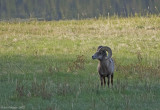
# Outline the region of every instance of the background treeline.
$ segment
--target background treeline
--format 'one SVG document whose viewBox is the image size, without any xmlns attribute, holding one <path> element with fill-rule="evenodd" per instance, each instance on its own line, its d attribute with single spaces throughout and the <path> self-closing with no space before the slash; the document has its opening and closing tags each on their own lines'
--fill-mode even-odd
<svg viewBox="0 0 160 110">
<path fill-rule="evenodd" d="M 49 20 L 70 19 L 76 19 L 91 18 L 95 17 L 97 18 L 100 16 L 110 16 L 114 15 L 125 16 L 133 16 L 137 13 L 142 15 L 151 14 L 159 14 L 160 10 L 160 0 L 0 0 L 0 19 L 4 19 L 19 18 L 25 19 L 30 18 L 35 18 Z"/>
</svg>

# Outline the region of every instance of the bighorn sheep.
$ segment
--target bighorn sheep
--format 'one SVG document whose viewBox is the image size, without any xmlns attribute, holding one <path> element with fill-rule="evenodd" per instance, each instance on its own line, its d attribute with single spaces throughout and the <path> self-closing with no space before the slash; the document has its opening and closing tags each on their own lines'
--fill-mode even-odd
<svg viewBox="0 0 160 110">
<path fill-rule="evenodd" d="M 113 82 L 114 66 L 114 62 L 112 58 L 111 59 L 112 53 L 112 51 L 109 47 L 105 46 L 99 46 L 96 53 L 92 56 L 92 59 L 98 59 L 99 61 L 98 68 L 98 72 L 100 76 L 101 84 L 102 87 L 104 83 L 105 86 L 106 84 L 105 77 L 109 78 L 108 79 L 108 88 L 110 83 L 110 77 L 111 79 L 111 83 L 113 86 Z M 106 52 L 106 51 L 108 52 L 108 57 Z"/>
</svg>

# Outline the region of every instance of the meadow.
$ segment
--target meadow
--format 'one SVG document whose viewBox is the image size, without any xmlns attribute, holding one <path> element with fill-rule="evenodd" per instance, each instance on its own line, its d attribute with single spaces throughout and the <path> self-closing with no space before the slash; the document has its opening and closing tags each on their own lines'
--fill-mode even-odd
<svg viewBox="0 0 160 110">
<path fill-rule="evenodd" d="M 95 19 L 77 20 L 55 21 L 38 21 L 34 20 L 24 21 L 1 21 L 0 24 L 0 109 L 5 110 L 9 109 L 42 110 L 160 110 L 160 24 L 160 17 L 156 16 L 138 17 L 121 18 L 114 16 L 116 17 Z M 109 46 L 112 50 L 113 54 L 113 58 L 115 62 L 114 85 L 109 87 L 101 87 L 99 76 L 97 72 L 97 60 L 92 60 L 91 57 L 96 51 L 96 50 L 99 45 Z"/>
</svg>

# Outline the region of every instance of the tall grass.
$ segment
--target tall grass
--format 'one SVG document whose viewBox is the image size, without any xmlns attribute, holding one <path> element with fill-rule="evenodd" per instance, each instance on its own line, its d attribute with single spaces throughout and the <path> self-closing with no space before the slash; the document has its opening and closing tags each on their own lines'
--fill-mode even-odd
<svg viewBox="0 0 160 110">
<path fill-rule="evenodd" d="M 62 110 L 66 109 L 87 110 L 103 109 L 122 110 L 134 110 L 139 109 L 144 110 L 148 110 L 152 109 L 157 110 L 159 109 L 160 93 L 159 83 L 160 73 L 160 28 L 159 24 L 160 20 L 159 16 L 152 16 L 148 17 L 142 17 L 120 18 L 117 17 L 105 19 L 105 18 L 85 20 L 57 21 L 52 21 L 48 22 L 44 21 L 8 22 L 0 22 L 0 91 L 0 109 L 3 109 L 11 107 L 20 107 L 28 110 L 32 109 L 49 110 Z M 99 45 L 108 45 L 112 50 L 116 68 L 114 78 L 114 86 L 109 88 L 101 88 L 98 74 L 96 69 L 97 61 L 92 61 L 91 58 L 92 54 L 96 52 L 96 50 Z"/>
</svg>

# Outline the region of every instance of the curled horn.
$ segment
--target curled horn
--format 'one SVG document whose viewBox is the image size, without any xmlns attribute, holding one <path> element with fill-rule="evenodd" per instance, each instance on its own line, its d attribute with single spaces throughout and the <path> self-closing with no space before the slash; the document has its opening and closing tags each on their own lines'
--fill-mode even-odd
<svg viewBox="0 0 160 110">
<path fill-rule="evenodd" d="M 110 47 L 106 46 L 102 46 L 98 51 L 107 51 L 108 52 L 108 56 L 105 57 L 106 60 L 110 58 L 111 58 L 112 54 L 112 51 Z"/>
</svg>

